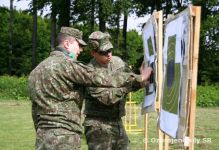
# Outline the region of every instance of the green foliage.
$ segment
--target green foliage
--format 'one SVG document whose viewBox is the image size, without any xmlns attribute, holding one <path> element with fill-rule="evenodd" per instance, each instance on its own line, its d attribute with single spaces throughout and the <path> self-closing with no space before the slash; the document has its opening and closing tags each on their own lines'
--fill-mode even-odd
<svg viewBox="0 0 219 150">
<path fill-rule="evenodd" d="M 29 99 L 28 96 L 27 82 L 27 78 L 23 76 L 24 77 L 7 76 L 8 75 L 4 76 L 0 76 L 0 96 L 3 101 L 3 99 L 16 100 L 27 100 Z"/>
<path fill-rule="evenodd" d="M 204 107 L 218 107 L 219 105 L 219 84 L 215 85 L 205 85 L 197 86 L 197 106 Z M 144 98 L 144 89 L 141 89 L 135 92 L 132 92 L 132 101 L 134 101 L 138 104 L 142 103 L 142 102 Z"/>
<path fill-rule="evenodd" d="M 45 19 L 41 17 L 38 17 L 38 28 L 37 35 L 38 33 L 37 38 L 37 52 L 36 50 L 37 56 L 36 55 L 37 60 L 37 64 L 39 63 L 47 57 L 48 57 L 50 52 L 51 52 L 50 41 L 50 20 Z"/>
<path fill-rule="evenodd" d="M 3 7 L 3 8 L 0 9 L 0 21 L 1 19 L 0 28 L 0 57 L 1 55 L 0 60 L 0 74 L 4 73 L 8 73 L 8 59 L 7 59 L 9 48 L 9 40 L 8 23 L 9 13 L 8 9 Z"/>
<path fill-rule="evenodd" d="M 177 1 L 167 1 L 121 0 L 113 1 L 105 0 L 89 0 L 85 1 L 75 0 L 71 2 L 70 10 L 71 14 L 69 20 L 73 26 L 82 30 L 84 34 L 85 41 L 88 41 L 88 36 L 92 30 L 99 30 L 98 22 L 100 22 L 100 18 L 102 18 L 102 22 L 107 24 L 107 31 L 111 34 L 114 47 L 113 54 L 121 57 L 137 72 L 143 58 L 143 50 L 142 37 L 138 35 L 136 31 L 129 31 L 127 34 L 127 44 L 126 42 L 127 51 L 124 50 L 121 23 L 118 27 L 118 23 L 122 21 L 122 16 L 127 11 L 132 13 L 135 12 L 138 16 L 142 16 L 146 14 L 150 14 L 155 10 L 164 10 L 164 18 L 168 14 L 179 12 L 183 9 L 190 3 L 197 6 L 201 6 L 201 33 L 200 44 L 199 61 L 198 82 L 199 84 L 208 83 L 219 83 L 219 77 L 219 32 L 218 28 L 219 20 L 219 4 L 218 0 L 204 1 L 206 0 L 193 0 L 185 1 L 183 6 Z M 32 43 L 32 27 L 33 23 L 31 14 L 27 13 L 28 12 L 14 10 L 13 28 L 12 49 L 12 54 L 10 54 L 9 45 L 11 41 L 9 37 L 9 9 L 5 7 L 0 7 L 0 57 L 0 75 L 6 74 L 10 74 L 9 59 L 12 63 L 12 75 L 18 75 L 16 76 L 27 75 L 31 71 Z M 37 64 L 49 55 L 50 49 L 50 19 L 46 19 L 38 16 L 38 23 L 36 59 Z M 61 1 L 49 0 L 39 0 L 38 2 L 40 11 L 43 11 L 45 6 L 49 6 L 53 3 L 56 8 L 57 19 L 60 23 L 60 12 L 63 8 L 58 6 L 60 6 Z M 87 62 L 91 59 L 89 48 L 87 47 L 80 57 L 80 60 Z M 102 9 L 100 12 L 100 4 Z M 32 7 L 30 4 L 30 11 Z"/>
<path fill-rule="evenodd" d="M 24 74 L 25 75 L 26 75 L 31 71 L 32 43 L 32 16 L 25 12 L 19 11 L 14 11 L 14 20 L 13 27 L 12 44 L 13 42 L 12 48 L 13 46 L 12 55 L 12 74 L 20 76 Z M 8 8 L 0 7 L 0 18 L 1 22 L 0 27 L 0 50 L 1 48 L 0 55 L 1 55 L 0 60 L 0 75 L 7 74 L 9 74 L 8 65 L 9 53 L 9 45 L 10 41 L 9 36 L 9 25 L 8 27 L 9 21 L 8 23 L 9 17 L 9 12 Z M 37 63 L 41 62 L 44 58 L 48 56 L 48 54 L 50 51 L 50 26 L 49 21 L 40 17 L 38 17 L 38 24 L 37 41 L 38 39 L 36 55 Z"/>
<path fill-rule="evenodd" d="M 10 76 L 6 75 L 4 76 L 0 76 L 0 95 L 1 99 L 5 99 L 22 100 L 26 100 L 30 99 L 28 97 L 27 80 L 27 77 L 24 76 L 20 77 Z M 212 107 L 219 106 L 219 84 L 215 85 L 202 85 L 197 87 L 197 106 L 206 107 Z M 134 101 L 138 104 L 142 103 L 142 102 L 144 98 L 144 89 L 141 89 L 135 92 L 132 92 L 131 99 L 132 97 L 132 101 Z"/>
<path fill-rule="evenodd" d="M 219 8 L 218 10 L 219 5 L 219 1 L 217 0 L 206 1 L 204 0 L 193 0 L 193 4 L 199 6 L 201 6 L 201 25 L 200 44 L 199 65 L 198 82 L 201 83 L 211 83 L 219 82 L 219 77 L 218 79 L 219 71 L 219 65 L 218 67 L 219 61 L 219 30 L 218 26 L 219 22 Z"/>
<path fill-rule="evenodd" d="M 200 0 L 176 1 L 177 0 L 169 1 L 150 1 L 140 0 L 131 1 L 133 2 L 133 9 L 137 15 L 137 16 L 141 16 L 147 14 L 151 14 L 155 10 L 163 10 L 163 14 L 166 18 L 168 14 L 172 14 L 180 12 L 187 7 L 191 3 L 195 6 L 201 6 L 201 26 L 199 58 L 199 63 L 198 82 L 201 83 L 212 83 L 219 82 L 219 77 L 218 79 L 219 71 L 219 66 L 216 64 L 219 64 L 219 30 L 218 26 L 219 22 L 219 8 L 218 10 L 219 5 L 219 1 L 217 0 L 212 0 L 208 1 L 204 0 Z M 181 5 L 183 1 L 184 5 Z"/>
<path fill-rule="evenodd" d="M 144 98 L 144 89 L 141 89 L 135 92 L 132 92 L 131 95 L 131 100 L 137 103 L 138 104 L 142 103 Z"/>
<path fill-rule="evenodd" d="M 203 86 L 198 86 L 197 91 L 197 105 L 202 107 L 206 107 L 219 106 L 219 84 L 218 84 L 214 86 L 207 85 Z"/>
<path fill-rule="evenodd" d="M 138 65 L 139 63 L 138 61 L 139 59 L 144 57 L 143 54 L 143 44 L 142 37 L 139 35 L 138 34 L 135 30 L 132 30 L 127 33 L 127 43 L 128 57 L 127 61 L 129 65 L 133 66 L 135 69 L 139 67 Z"/>
</svg>

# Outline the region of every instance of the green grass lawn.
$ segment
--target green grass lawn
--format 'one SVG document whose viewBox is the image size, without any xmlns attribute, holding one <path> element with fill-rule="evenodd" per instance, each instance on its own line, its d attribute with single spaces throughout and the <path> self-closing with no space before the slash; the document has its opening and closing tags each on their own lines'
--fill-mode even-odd
<svg viewBox="0 0 219 150">
<path fill-rule="evenodd" d="M 34 148 L 35 137 L 35 133 L 32 121 L 31 114 L 31 106 L 30 102 L 26 102 L 4 101 L 0 103 L 0 149 L 5 150 L 33 150 Z M 219 108 L 197 108 L 196 119 L 196 123 L 195 136 L 196 140 L 201 140 L 196 142 L 195 147 L 196 150 L 215 150 L 219 149 L 219 142 L 218 144 L 219 136 L 219 118 L 218 120 L 219 112 Z M 158 150 L 158 145 L 155 140 L 157 139 L 156 117 L 155 113 L 149 115 L 149 139 L 151 139 L 149 143 L 149 150 Z M 144 144 L 144 136 L 143 132 L 129 132 L 128 135 L 131 142 L 130 146 L 132 150 L 143 150 Z M 137 116 L 139 128 L 143 128 L 143 118 L 139 115 Z M 180 149 L 180 147 L 175 144 L 170 145 L 170 149 Z M 83 140 L 83 150 L 87 150 L 85 140 Z"/>
</svg>

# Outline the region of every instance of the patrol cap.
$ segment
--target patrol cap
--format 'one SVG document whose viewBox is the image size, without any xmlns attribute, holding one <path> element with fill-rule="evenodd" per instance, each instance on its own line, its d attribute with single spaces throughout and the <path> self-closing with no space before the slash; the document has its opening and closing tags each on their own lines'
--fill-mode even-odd
<svg viewBox="0 0 219 150">
<path fill-rule="evenodd" d="M 96 31 L 92 33 L 91 34 L 89 37 L 90 43 L 89 43 L 93 49 L 95 49 L 99 51 L 106 51 L 113 48 L 113 46 L 109 39 L 112 37 L 108 34 L 110 33 L 104 33 L 100 31 Z"/>
<path fill-rule="evenodd" d="M 71 27 L 61 27 L 60 33 L 63 33 L 73 37 L 82 45 L 84 46 L 88 45 L 82 40 L 82 35 L 83 35 L 82 31 L 79 30 Z"/>
</svg>

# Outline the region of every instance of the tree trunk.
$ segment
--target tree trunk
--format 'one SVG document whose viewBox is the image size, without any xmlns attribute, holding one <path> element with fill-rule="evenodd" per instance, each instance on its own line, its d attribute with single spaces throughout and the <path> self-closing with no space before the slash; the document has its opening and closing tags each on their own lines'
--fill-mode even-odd
<svg viewBox="0 0 219 150">
<path fill-rule="evenodd" d="M 94 30 L 95 18 L 94 13 L 95 15 L 95 0 L 91 0 L 91 14 L 90 27 L 90 32 L 91 34 Z"/>
<path fill-rule="evenodd" d="M 60 8 L 59 21 L 59 23 L 60 27 L 65 26 L 69 27 L 70 23 L 70 3 L 71 5 L 70 0 L 63 0 L 62 2 L 61 0 L 60 6 L 61 4 Z"/>
<path fill-rule="evenodd" d="M 156 5 L 155 3 L 156 7 L 155 5 L 157 11 L 161 10 L 162 9 L 161 6 L 161 0 L 156 0 Z"/>
<path fill-rule="evenodd" d="M 99 3 L 99 29 L 101 32 L 105 32 L 106 31 L 106 27 L 105 14 L 104 16 L 105 13 L 103 11 L 103 2 L 100 0 Z"/>
<path fill-rule="evenodd" d="M 9 51 L 8 60 L 9 74 L 12 75 L 12 61 L 13 47 L 13 20 L 14 22 L 13 16 L 14 18 L 13 13 L 13 0 L 10 0 L 10 12 L 9 27 L 9 41 L 10 39 L 9 46 Z"/>
<path fill-rule="evenodd" d="M 116 25 L 116 48 L 119 48 L 119 42 L 120 28 L 120 11 L 117 12 Z"/>
<path fill-rule="evenodd" d="M 125 52 L 125 56 L 124 54 L 125 58 L 123 59 L 127 60 L 128 56 L 127 47 L 126 48 L 127 40 L 127 28 L 128 14 L 127 9 L 124 13 L 124 17 L 123 30 L 123 48 Z"/>
<path fill-rule="evenodd" d="M 56 17 L 57 13 L 57 9 L 56 5 L 54 1 L 52 1 L 52 5 L 51 20 L 51 49 L 53 50 L 55 48 L 55 44 L 56 30 L 56 20 L 57 22 Z"/>
<path fill-rule="evenodd" d="M 33 26 L 32 41 L 32 45 L 33 43 L 32 48 L 32 69 L 34 69 L 36 65 L 36 56 L 37 40 L 37 0 L 34 0 L 32 1 L 33 5 L 33 13 L 32 11 L 33 15 L 32 13 L 33 17 L 32 15 L 33 19 Z"/>
</svg>

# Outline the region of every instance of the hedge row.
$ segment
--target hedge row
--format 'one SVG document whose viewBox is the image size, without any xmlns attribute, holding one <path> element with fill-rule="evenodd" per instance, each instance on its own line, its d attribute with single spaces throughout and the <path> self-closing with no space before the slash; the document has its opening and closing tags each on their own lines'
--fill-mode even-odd
<svg viewBox="0 0 219 150">
<path fill-rule="evenodd" d="M 4 76 L 1 76 L 0 79 L 0 100 L 29 100 L 28 96 L 27 81 L 27 77 Z M 214 84 L 216 85 L 209 85 L 201 86 L 203 85 L 198 86 L 197 91 L 197 105 L 203 107 L 208 107 L 219 106 L 219 84 Z M 143 98 L 144 90 L 142 89 L 136 92 L 132 92 L 132 94 L 131 96 L 133 101 L 136 101 L 138 104 L 142 102 Z"/>
<path fill-rule="evenodd" d="M 3 100 L 27 100 L 29 99 L 28 96 L 27 81 L 27 77 L 18 77 L 20 78 L 13 76 L 1 76 L 0 79 L 0 99 Z"/>
</svg>

